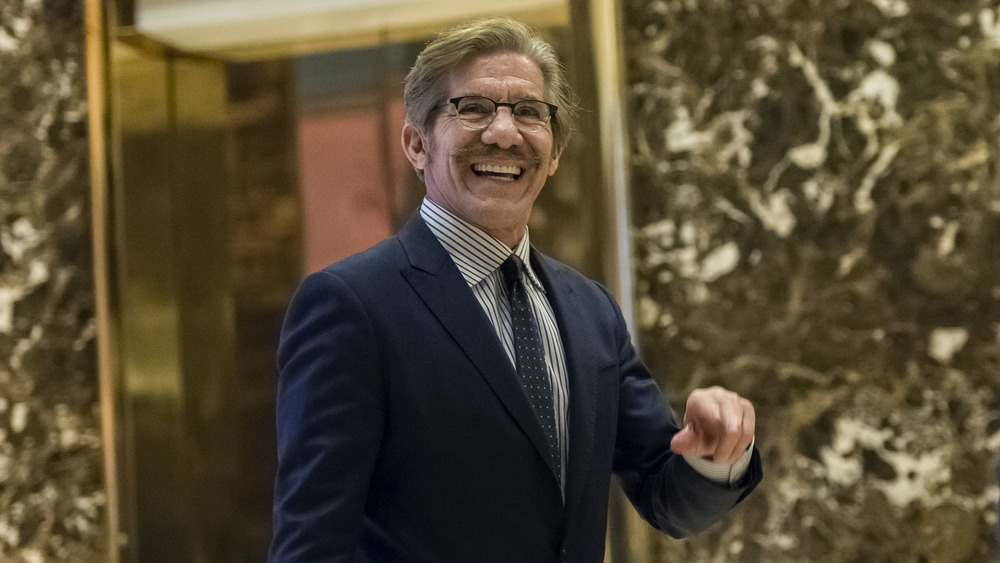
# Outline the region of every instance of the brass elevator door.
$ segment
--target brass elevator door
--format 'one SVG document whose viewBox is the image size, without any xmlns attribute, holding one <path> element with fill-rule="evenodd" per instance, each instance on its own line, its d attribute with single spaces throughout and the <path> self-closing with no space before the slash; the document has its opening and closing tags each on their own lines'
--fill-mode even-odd
<svg viewBox="0 0 1000 563">
<path fill-rule="evenodd" d="M 399 148 L 402 79 L 417 52 L 433 33 L 455 22 L 448 19 L 369 37 L 313 37 L 307 42 L 246 43 L 232 51 L 194 53 L 135 32 L 132 2 L 87 1 L 102 7 L 106 25 L 101 82 L 93 85 L 104 101 L 103 146 L 92 159 L 107 165 L 104 180 L 95 181 L 95 202 L 106 201 L 106 221 L 98 221 L 95 244 L 105 249 L 107 280 L 97 288 L 104 298 L 102 339 L 110 350 L 101 367 L 106 442 L 113 540 L 120 548 L 109 560 L 149 563 L 265 561 L 271 532 L 271 505 L 276 450 L 274 424 L 277 343 L 285 308 L 302 275 L 387 237 L 412 213 L 424 192 Z M 531 227 L 534 244 L 615 288 L 615 243 L 598 120 L 585 118 L 580 138 L 561 157 L 559 174 L 550 179 L 536 205 Z M 587 3 L 543 2 L 544 9 L 521 7 L 508 13 L 540 28 L 564 58 L 584 108 L 596 108 Z M 569 9 L 580 12 L 576 31 L 570 27 Z"/>
</svg>

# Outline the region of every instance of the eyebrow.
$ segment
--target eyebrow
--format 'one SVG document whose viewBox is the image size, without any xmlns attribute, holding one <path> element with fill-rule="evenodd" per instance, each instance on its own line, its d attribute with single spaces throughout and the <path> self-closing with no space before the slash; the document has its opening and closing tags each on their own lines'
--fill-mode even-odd
<svg viewBox="0 0 1000 563">
<path fill-rule="evenodd" d="M 492 96 L 484 93 L 476 92 L 469 92 L 471 93 L 461 94 L 457 96 L 450 96 L 449 99 L 457 97 L 463 97 L 474 96 L 487 98 L 495 101 L 500 101 Z M 521 101 L 528 100 L 544 101 L 543 97 L 523 96 L 518 98 L 512 98 L 512 101 L 509 103 L 516 103 Z"/>
</svg>

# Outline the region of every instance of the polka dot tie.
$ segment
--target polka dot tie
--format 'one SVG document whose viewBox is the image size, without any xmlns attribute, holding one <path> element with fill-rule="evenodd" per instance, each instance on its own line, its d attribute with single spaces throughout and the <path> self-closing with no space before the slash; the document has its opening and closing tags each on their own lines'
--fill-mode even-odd
<svg viewBox="0 0 1000 563">
<path fill-rule="evenodd" d="M 510 304 L 516 364 L 516 368 L 529 399 L 548 441 L 549 453 L 556 476 L 561 480 L 561 459 L 558 433 L 556 427 L 551 383 L 546 366 L 544 352 L 535 318 L 520 273 L 524 266 L 522 261 L 516 255 L 512 255 L 500 266 Z"/>
</svg>

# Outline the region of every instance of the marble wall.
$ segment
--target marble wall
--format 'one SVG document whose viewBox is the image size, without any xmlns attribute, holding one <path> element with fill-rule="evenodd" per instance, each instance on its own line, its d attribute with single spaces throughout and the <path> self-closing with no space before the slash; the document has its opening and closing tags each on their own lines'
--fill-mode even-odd
<svg viewBox="0 0 1000 563">
<path fill-rule="evenodd" d="M 995 0 L 745 0 L 625 0 L 624 5 L 640 335 L 645 354 L 678 398 L 694 387 L 720 383 L 752 399 L 758 411 L 758 443 L 765 460 L 765 483 L 728 521 L 699 538 L 683 541 L 657 540 L 647 547 L 656 561 L 964 562 L 992 560 L 996 522 L 1000 365 L 1000 10 Z"/>
<path fill-rule="evenodd" d="M 30 563 L 54 561 L 104 561 L 106 531 L 96 373 L 93 280 L 91 264 L 87 112 L 83 2 L 72 0 L 11 0 L 0 3 L 0 560 Z"/>
</svg>

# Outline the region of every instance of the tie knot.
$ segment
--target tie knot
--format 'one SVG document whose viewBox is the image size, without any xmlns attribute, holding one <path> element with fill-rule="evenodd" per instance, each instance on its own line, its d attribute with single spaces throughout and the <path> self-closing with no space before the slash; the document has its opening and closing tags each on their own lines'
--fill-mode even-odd
<svg viewBox="0 0 1000 563">
<path fill-rule="evenodd" d="M 501 264 L 500 269 L 503 276 L 505 285 L 509 290 L 512 289 L 519 279 L 521 270 L 523 267 L 523 261 L 517 256 L 512 254 Z"/>
</svg>

